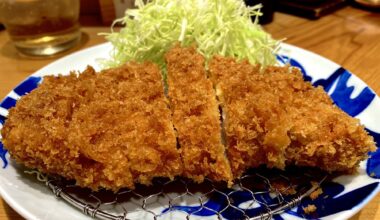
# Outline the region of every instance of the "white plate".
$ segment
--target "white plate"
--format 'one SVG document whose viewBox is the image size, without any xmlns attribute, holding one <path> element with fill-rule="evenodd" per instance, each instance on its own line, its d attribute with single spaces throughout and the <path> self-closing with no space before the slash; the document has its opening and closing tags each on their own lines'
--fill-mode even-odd
<svg viewBox="0 0 380 220">
<path fill-rule="evenodd" d="M 324 85 L 338 106 L 351 115 L 359 119 L 376 139 L 380 141 L 380 99 L 365 83 L 338 65 L 320 56 L 302 49 L 284 43 L 280 52 L 279 62 L 284 63 L 288 62 L 302 69 L 306 78 L 314 84 Z M 23 173 L 23 169 L 10 160 L 8 154 L 0 147 L 0 194 L 5 201 L 25 218 L 30 219 L 53 219 L 57 220 L 76 219 L 91 219 L 55 196 L 45 185 L 37 182 L 33 176 Z M 313 202 L 318 208 L 316 213 L 303 217 L 329 219 L 346 219 L 358 212 L 379 191 L 380 165 L 380 151 L 374 153 L 370 159 L 361 163 L 358 175 L 351 175 L 341 176 L 326 184 L 323 189 L 325 195 Z M 86 49 L 72 54 L 56 61 L 34 73 L 12 91 L 8 95 L 0 105 L 0 119 L 1 125 L 7 115 L 7 109 L 11 107 L 19 97 L 37 86 L 41 76 L 56 73 L 68 74 L 71 70 L 84 70 L 88 64 L 98 69 L 97 58 L 107 58 L 112 45 L 107 43 Z M 306 205 L 307 201 L 298 207 L 292 209 L 276 217 L 276 219 L 293 219 L 302 217 L 302 206 Z"/>
</svg>

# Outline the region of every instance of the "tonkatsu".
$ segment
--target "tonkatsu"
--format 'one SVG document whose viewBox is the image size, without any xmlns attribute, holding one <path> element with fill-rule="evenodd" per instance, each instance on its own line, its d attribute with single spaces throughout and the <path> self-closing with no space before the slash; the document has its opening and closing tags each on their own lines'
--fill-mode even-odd
<svg viewBox="0 0 380 220">
<path fill-rule="evenodd" d="M 2 130 L 3 142 L 13 158 L 31 168 L 35 168 L 43 172 L 51 174 L 58 174 L 69 179 L 75 179 L 78 185 L 95 189 L 104 188 L 116 190 L 123 187 L 134 188 L 134 183 L 150 184 L 153 177 L 166 177 L 173 178 L 182 173 L 182 166 L 171 119 L 171 115 L 164 92 L 161 74 L 157 66 L 149 62 L 140 64 L 130 63 L 114 69 L 110 69 L 97 73 L 90 66 L 77 77 L 74 73 L 68 76 L 55 77 L 51 76 L 45 77 L 40 86 L 29 94 L 21 98 L 11 110 Z"/>
<path fill-rule="evenodd" d="M 239 177 L 245 170 L 261 165 L 283 169 L 288 165 L 317 167 L 329 172 L 350 172 L 356 169 L 360 161 L 367 159 L 367 152 L 375 150 L 375 144 L 372 137 L 368 135 L 364 128 L 358 120 L 349 116 L 335 105 L 322 87 L 313 87 L 309 82 L 305 82 L 299 69 L 288 66 L 283 67 L 271 66 L 263 68 L 258 65 L 252 65 L 245 61 L 239 62 L 234 59 L 217 56 L 212 59 L 209 65 L 209 70 L 217 91 L 218 97 L 221 102 L 224 119 L 228 156 L 234 177 Z"/>
<path fill-rule="evenodd" d="M 183 175 L 197 182 L 202 182 L 206 176 L 215 181 L 221 181 L 232 182 L 232 176 L 230 167 L 225 153 L 225 149 L 222 143 L 221 123 L 219 109 L 212 83 L 207 77 L 204 58 L 198 53 L 194 47 L 189 47 L 183 48 L 177 45 L 168 52 L 165 57 L 167 65 L 168 90 L 168 94 L 170 101 L 170 105 L 173 115 L 173 123 L 178 135 L 179 142 L 183 164 Z"/>
</svg>

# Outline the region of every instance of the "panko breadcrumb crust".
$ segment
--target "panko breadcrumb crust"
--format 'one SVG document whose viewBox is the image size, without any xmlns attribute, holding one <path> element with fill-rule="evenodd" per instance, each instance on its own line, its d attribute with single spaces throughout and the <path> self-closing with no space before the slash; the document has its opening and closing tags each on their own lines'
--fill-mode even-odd
<svg viewBox="0 0 380 220">
<path fill-rule="evenodd" d="M 307 214 L 310 214 L 316 212 L 317 208 L 315 205 L 311 204 L 310 204 L 305 207 L 303 207 L 303 211 Z"/>
<path fill-rule="evenodd" d="M 367 158 L 367 152 L 376 150 L 375 144 L 372 137 L 368 135 L 364 128 L 358 120 L 349 116 L 335 105 L 322 87 L 313 87 L 309 82 L 305 82 L 299 69 L 287 66 L 283 67 L 270 66 L 261 71 L 261 67 L 252 65 L 245 61 L 239 62 L 231 58 L 215 56 L 209 64 L 209 69 L 225 114 L 225 127 L 228 149 L 228 156 L 234 176 L 238 177 L 247 169 L 264 164 L 268 166 L 283 169 L 289 164 L 300 166 L 318 167 L 329 172 L 339 171 L 352 172 L 358 166 L 359 162 Z"/>
<path fill-rule="evenodd" d="M 184 176 L 192 179 L 196 182 L 202 182 L 206 176 L 215 181 L 224 181 L 232 183 L 232 175 L 222 142 L 220 116 L 215 93 L 212 83 L 207 77 L 205 69 L 205 59 L 192 47 L 182 48 L 177 45 L 168 52 L 165 56 L 167 67 L 168 89 L 168 94 L 173 115 L 173 123 L 176 130 L 181 150 L 181 155 L 184 166 L 183 171 Z"/>
<path fill-rule="evenodd" d="M 134 188 L 136 183 L 150 185 L 153 178 L 183 176 L 200 183 L 206 178 L 216 181 L 226 181 L 230 187 L 233 179 L 239 177 L 248 169 L 263 165 L 283 169 L 288 165 L 316 167 L 329 172 L 354 172 L 360 161 L 366 159 L 368 152 L 375 150 L 375 143 L 358 120 L 349 116 L 336 106 L 321 87 L 316 88 L 304 80 L 299 70 L 288 66 L 282 67 L 271 66 L 264 68 L 217 55 L 208 64 L 208 75 L 205 69 L 205 60 L 194 47 L 182 48 L 177 45 L 166 54 L 169 100 L 165 97 L 162 77 L 157 66 L 151 62 L 140 63 L 131 62 L 120 67 L 97 72 L 90 66 L 81 74 L 74 72 L 67 76 L 46 76 L 37 89 L 22 97 L 11 110 L 1 132 L 3 145 L 17 162 L 49 174 L 57 174 L 69 179 L 74 179 L 78 185 L 96 190 L 104 188 L 116 191 L 122 187 Z M 220 117 L 219 104 L 224 117 Z"/>
<path fill-rule="evenodd" d="M 123 187 L 134 188 L 134 183 L 150 184 L 153 177 L 167 177 L 172 178 L 181 174 L 182 170 L 179 152 L 176 146 L 176 139 L 171 120 L 171 115 L 168 104 L 163 92 L 163 85 L 160 72 L 157 66 L 151 63 L 130 63 L 114 69 L 107 70 L 97 73 L 90 66 L 78 76 L 73 73 L 68 76 L 61 76 L 57 77 L 47 76 L 39 87 L 18 101 L 15 108 L 10 109 L 9 116 L 2 130 L 3 142 L 13 158 L 29 167 L 38 169 L 46 173 L 58 174 L 69 179 L 75 179 L 78 185 L 96 190 L 103 188 L 111 189 L 115 191 Z"/>
</svg>

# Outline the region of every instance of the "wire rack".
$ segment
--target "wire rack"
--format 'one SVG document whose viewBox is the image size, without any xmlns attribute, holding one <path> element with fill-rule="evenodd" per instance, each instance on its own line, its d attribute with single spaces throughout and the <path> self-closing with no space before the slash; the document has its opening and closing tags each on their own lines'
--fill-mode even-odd
<svg viewBox="0 0 380 220">
<path fill-rule="evenodd" d="M 290 168 L 285 171 L 273 169 L 259 168 L 248 172 L 243 176 L 237 179 L 234 186 L 229 189 L 222 185 L 218 185 L 207 179 L 203 184 L 196 184 L 189 180 L 181 178 L 173 180 L 161 179 L 156 179 L 152 186 L 137 186 L 134 190 L 123 189 L 115 193 L 105 190 L 101 190 L 96 192 L 76 186 L 75 182 L 52 176 L 47 177 L 44 181 L 54 194 L 68 203 L 81 210 L 84 214 L 97 219 L 125 220 L 144 219 L 202 219 L 207 216 L 212 219 L 247 219 L 251 220 L 262 219 L 270 219 L 274 216 L 299 205 L 303 199 L 307 197 L 320 186 L 323 181 L 327 178 L 326 174 L 318 170 L 295 168 Z"/>
</svg>

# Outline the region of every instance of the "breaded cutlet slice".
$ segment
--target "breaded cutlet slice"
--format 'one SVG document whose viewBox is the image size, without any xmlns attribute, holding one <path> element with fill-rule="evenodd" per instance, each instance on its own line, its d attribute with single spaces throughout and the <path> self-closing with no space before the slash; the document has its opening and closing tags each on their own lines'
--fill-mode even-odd
<svg viewBox="0 0 380 220">
<path fill-rule="evenodd" d="M 28 167 L 36 168 L 46 173 L 58 174 L 69 179 L 75 179 L 78 185 L 94 189 L 105 188 L 116 191 L 123 187 L 134 188 L 135 183 L 150 184 L 153 177 L 167 177 L 172 178 L 182 173 L 180 156 L 176 146 L 176 139 L 167 102 L 163 92 L 163 85 L 161 75 L 157 66 L 151 63 L 130 63 L 117 68 L 107 70 L 97 73 L 90 67 L 77 77 L 75 75 L 56 77 L 46 77 L 40 86 L 17 102 L 16 107 L 12 109 L 2 131 L 4 144 L 14 158 Z"/>
<path fill-rule="evenodd" d="M 204 66 L 204 58 L 192 47 L 182 48 L 177 45 L 168 52 L 165 56 L 167 66 L 168 94 L 170 101 L 170 105 L 173 115 L 173 123 L 176 130 L 181 151 L 181 155 L 184 166 L 183 175 L 194 180 L 196 182 L 202 182 L 206 176 L 215 181 L 221 181 L 232 182 L 232 176 L 229 164 L 225 154 L 225 149 L 222 143 L 219 111 L 214 89 L 211 81 L 207 78 Z"/>
<path fill-rule="evenodd" d="M 149 62 L 141 64 L 132 63 L 113 69 L 103 71 L 89 83 L 85 82 L 79 88 L 85 88 L 86 99 L 81 101 L 82 105 L 74 113 L 70 130 L 73 135 L 68 140 L 76 146 L 80 146 L 81 154 L 105 165 L 103 173 L 109 180 L 116 180 L 130 171 L 131 181 L 149 185 L 153 177 L 168 177 L 172 179 L 182 173 L 180 157 L 176 144 L 176 138 L 171 120 L 171 114 L 164 92 L 162 77 L 157 66 Z M 122 186 L 122 178 L 120 184 L 115 184 Z"/>
<path fill-rule="evenodd" d="M 78 175 L 83 175 L 83 178 L 90 173 L 85 171 L 83 162 L 78 154 L 78 149 L 68 145 L 67 141 L 69 125 L 74 108 L 78 105 L 78 101 L 75 95 L 75 91 L 78 79 L 74 72 L 67 76 L 45 76 L 42 83 L 35 89 L 28 94 L 23 96 L 17 102 L 15 107 L 11 108 L 1 131 L 3 144 L 14 160 L 30 168 L 36 168 L 44 172 L 61 174 L 71 179 Z"/>
<path fill-rule="evenodd" d="M 329 172 L 353 172 L 360 162 L 367 158 L 367 152 L 375 150 L 375 145 L 372 137 L 368 135 L 364 128 L 357 119 L 352 118 L 336 106 L 321 87 L 314 88 L 309 82 L 305 82 L 299 70 L 288 66 L 284 67 L 267 67 L 260 73 L 260 66 L 254 66 L 246 62 L 238 62 L 233 59 L 216 56 L 211 61 L 209 65 L 209 71 L 216 86 L 217 94 L 222 103 L 222 108 L 225 115 L 225 127 L 228 149 L 228 155 L 234 176 L 238 177 L 247 169 L 264 164 L 268 166 L 282 169 L 287 165 L 318 167 Z"/>
</svg>

